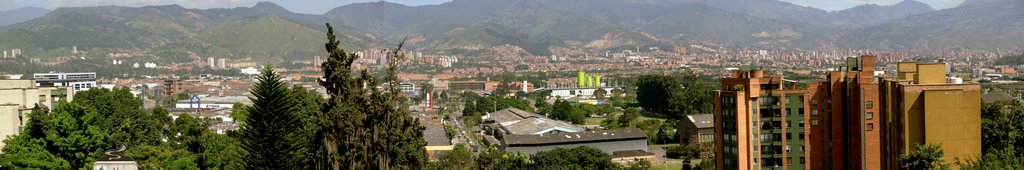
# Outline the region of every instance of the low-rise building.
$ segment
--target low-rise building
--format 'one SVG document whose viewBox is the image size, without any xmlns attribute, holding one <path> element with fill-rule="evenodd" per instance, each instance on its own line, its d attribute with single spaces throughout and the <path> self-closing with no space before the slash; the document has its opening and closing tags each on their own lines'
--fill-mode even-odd
<svg viewBox="0 0 1024 170">
<path fill-rule="evenodd" d="M 611 155 L 612 161 L 616 163 L 623 164 L 628 164 L 638 162 L 644 160 L 649 162 L 653 162 L 656 158 L 655 153 L 648 152 L 643 150 L 625 150 L 623 151 L 614 151 Z"/>
<path fill-rule="evenodd" d="M 695 142 L 702 143 L 714 143 L 714 135 L 715 131 L 714 126 L 714 114 L 699 114 L 697 115 L 688 115 L 686 119 L 680 120 L 679 134 L 680 136 L 680 143 L 684 143 L 683 144 Z"/>
</svg>

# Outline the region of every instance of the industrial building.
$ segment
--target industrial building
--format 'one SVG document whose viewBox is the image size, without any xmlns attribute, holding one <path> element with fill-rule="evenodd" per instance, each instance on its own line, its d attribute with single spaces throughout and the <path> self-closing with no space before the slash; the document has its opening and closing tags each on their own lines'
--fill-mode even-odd
<svg viewBox="0 0 1024 170">
<path fill-rule="evenodd" d="M 639 129 L 632 128 L 630 129 L 604 130 L 599 130 L 576 132 L 557 132 L 541 134 L 519 135 L 506 135 L 501 140 L 501 146 L 506 151 L 514 153 L 534 154 L 538 152 L 552 150 L 558 148 L 568 148 L 580 146 L 590 146 L 601 150 L 610 155 L 617 151 L 623 151 L 638 150 L 647 151 L 647 136 Z"/>
</svg>

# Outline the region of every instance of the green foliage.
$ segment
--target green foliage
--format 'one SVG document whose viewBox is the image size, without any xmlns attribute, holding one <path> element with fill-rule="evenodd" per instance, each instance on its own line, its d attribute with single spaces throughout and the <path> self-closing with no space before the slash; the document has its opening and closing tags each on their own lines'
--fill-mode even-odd
<svg viewBox="0 0 1024 170">
<path fill-rule="evenodd" d="M 93 108 L 100 115 L 94 120 L 86 123 L 92 124 L 98 126 L 103 132 L 110 135 L 110 143 L 121 142 L 129 145 L 156 144 L 160 142 L 161 134 L 164 123 L 157 121 L 161 119 L 152 114 L 141 109 L 141 100 L 132 95 L 128 88 L 117 88 L 110 90 L 103 88 L 94 88 L 76 94 L 72 103 Z"/>
<path fill-rule="evenodd" d="M 318 149 L 322 151 L 323 155 L 313 155 L 314 169 L 380 169 L 393 168 L 421 169 L 426 163 L 425 142 L 422 137 L 422 129 L 417 120 L 410 116 L 407 110 L 399 105 L 397 71 L 398 63 L 404 59 L 404 53 L 400 53 L 403 43 L 399 44 L 397 48 L 392 50 L 388 63 L 387 76 L 383 79 L 389 88 L 385 91 L 375 88 L 362 88 L 366 84 L 377 85 L 377 81 L 364 70 L 357 76 L 352 76 L 352 63 L 359 57 L 352 53 L 347 53 L 339 47 L 340 43 L 334 35 L 334 28 L 327 24 L 327 42 L 324 47 L 329 53 L 327 60 L 321 67 L 325 75 L 321 85 L 325 87 L 330 98 L 323 106 L 317 116 L 319 128 L 315 134 L 314 140 L 323 142 Z"/>
<path fill-rule="evenodd" d="M 608 92 L 603 88 L 599 88 L 593 92 L 593 94 L 594 98 L 600 100 L 604 100 Z"/>
<path fill-rule="evenodd" d="M 1024 154 L 1024 128 L 1024 124 L 1019 122 L 1024 122 L 1024 107 L 1022 107 L 1015 101 L 1001 101 L 999 102 L 982 104 L 982 145 L 983 153 L 996 153 L 1008 155 L 1017 155 Z"/>
<path fill-rule="evenodd" d="M 247 106 L 240 102 L 237 102 L 233 104 L 232 109 L 229 115 L 234 121 L 239 122 L 245 122 L 245 120 L 248 116 L 249 115 Z"/>
<path fill-rule="evenodd" d="M 648 170 L 652 168 L 651 162 L 647 160 L 639 160 L 639 161 L 627 164 L 626 166 L 621 168 L 621 169 L 626 170 Z"/>
<path fill-rule="evenodd" d="M 272 67 L 268 65 L 263 68 L 256 84 L 252 89 L 253 99 L 253 106 L 248 108 L 249 116 L 241 127 L 242 137 L 242 146 L 248 153 L 245 165 L 247 169 L 284 169 L 301 167 L 300 147 L 300 143 L 295 141 L 301 133 L 297 133 L 302 127 L 301 121 L 296 114 L 295 98 L 285 83 L 281 81 L 279 76 L 273 72 Z"/>
<path fill-rule="evenodd" d="M 46 148 L 48 143 L 45 139 L 39 138 L 34 139 L 27 135 L 18 135 L 2 141 L 7 145 L 2 150 L 4 154 L 0 154 L 0 167 L 15 169 L 71 169 L 69 162 L 49 152 Z"/>
<path fill-rule="evenodd" d="M 899 160 L 902 164 L 902 168 L 907 169 L 914 169 L 918 170 L 929 169 L 948 169 L 948 165 L 942 160 L 941 160 L 944 154 L 939 144 L 926 144 L 924 145 L 916 145 L 914 151 L 907 154 L 902 154 L 899 156 Z"/>
<path fill-rule="evenodd" d="M 978 170 L 993 169 L 1024 169 L 1024 156 L 1014 155 L 1007 155 L 993 154 L 989 153 L 991 154 L 986 154 L 978 160 L 967 160 L 964 162 L 957 162 L 961 170 L 962 169 Z"/>
<path fill-rule="evenodd" d="M 588 146 L 577 146 L 579 147 L 567 148 L 558 148 L 551 150 L 538 152 L 530 157 L 530 159 L 533 163 L 534 168 L 541 169 L 565 169 L 574 167 L 578 169 L 610 169 L 616 166 L 611 160 L 610 156 L 602 151 L 596 148 Z"/>
<path fill-rule="evenodd" d="M 996 60 L 994 63 L 998 63 L 1002 65 L 1019 65 L 1024 64 L 1024 54 L 1020 54 L 1016 55 L 1012 55 L 1004 56 Z"/>
<path fill-rule="evenodd" d="M 619 127 L 632 127 L 633 122 L 634 122 L 640 117 L 640 113 L 638 109 L 630 107 L 625 110 L 622 116 L 618 118 L 618 122 L 617 122 Z"/>
<path fill-rule="evenodd" d="M 655 113 L 659 113 L 674 118 L 681 118 L 693 114 L 709 113 L 712 109 L 711 96 L 710 92 L 714 87 L 707 83 L 712 81 L 698 76 L 689 72 L 678 78 L 659 75 L 646 75 L 639 77 L 637 84 L 637 97 L 640 105 L 645 109 Z"/>
<path fill-rule="evenodd" d="M 474 155 L 467 149 L 465 145 L 461 144 L 456 144 L 453 150 L 449 152 L 444 155 L 439 159 L 441 168 L 450 170 L 455 169 L 462 169 L 466 170 L 470 169 L 474 166 L 475 162 Z"/>
<path fill-rule="evenodd" d="M 552 114 L 551 112 L 550 117 L 554 119 L 566 121 L 576 124 L 583 124 L 585 120 L 585 116 L 583 112 L 576 107 L 571 104 L 567 101 L 559 100 L 554 103 Z"/>
<path fill-rule="evenodd" d="M 476 164 L 479 169 L 526 169 L 530 164 L 530 160 L 527 155 L 520 153 L 511 153 L 507 152 L 502 149 L 497 145 L 491 145 L 483 148 L 480 152 L 476 158 Z"/>
<path fill-rule="evenodd" d="M 670 158 L 677 159 L 682 159 L 686 160 L 698 158 L 700 153 L 700 150 L 694 145 L 677 145 L 679 146 L 675 146 L 669 147 L 666 151 L 666 156 Z"/>
</svg>

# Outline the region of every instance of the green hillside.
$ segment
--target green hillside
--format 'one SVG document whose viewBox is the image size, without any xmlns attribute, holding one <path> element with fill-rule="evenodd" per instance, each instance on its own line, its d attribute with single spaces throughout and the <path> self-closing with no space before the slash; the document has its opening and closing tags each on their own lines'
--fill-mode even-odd
<svg viewBox="0 0 1024 170">
<path fill-rule="evenodd" d="M 311 28 L 300 25 L 286 19 L 276 16 L 265 16 L 263 17 L 242 19 L 225 23 L 212 28 L 201 35 L 205 41 L 210 44 L 207 52 L 212 56 L 269 56 L 277 58 L 311 57 L 323 52 L 322 46 L 326 41 L 323 37 L 325 33 Z"/>
</svg>

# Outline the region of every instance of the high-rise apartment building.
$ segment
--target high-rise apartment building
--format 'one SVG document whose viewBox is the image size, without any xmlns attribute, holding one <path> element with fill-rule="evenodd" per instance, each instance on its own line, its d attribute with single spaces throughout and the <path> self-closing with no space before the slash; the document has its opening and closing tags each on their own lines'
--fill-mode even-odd
<svg viewBox="0 0 1024 170">
<path fill-rule="evenodd" d="M 768 77 L 763 70 L 735 71 L 731 77 L 722 79 L 723 90 L 715 91 L 715 120 L 716 166 L 723 169 L 900 169 L 899 155 L 914 151 L 915 146 L 925 144 L 940 144 L 945 152 L 944 162 L 981 157 L 980 126 L 980 84 L 962 84 L 955 78 L 947 78 L 948 68 L 945 63 L 899 62 L 895 77 L 881 76 L 875 69 L 875 56 L 865 55 L 847 59 L 843 67 L 825 74 L 825 80 L 821 82 L 798 83 L 778 77 Z"/>
<path fill-rule="evenodd" d="M 875 77 L 875 56 L 865 55 L 858 58 L 854 57 L 847 58 L 845 66 L 827 73 L 825 81 L 810 87 L 814 94 L 811 98 L 810 131 L 811 135 L 810 140 L 812 150 L 810 156 L 814 163 L 812 169 L 825 169 L 835 167 L 844 167 L 850 169 L 880 169 L 880 134 L 878 113 L 879 108 L 876 104 L 879 100 L 878 83 Z"/>
<path fill-rule="evenodd" d="M 716 153 L 716 167 L 723 169 L 737 169 L 741 170 L 756 169 L 806 169 L 809 165 L 806 155 L 809 148 L 807 128 L 805 125 L 809 108 L 807 101 L 812 91 L 800 87 L 794 82 L 785 80 L 780 77 L 766 77 L 764 70 L 734 71 L 731 77 L 722 79 L 722 90 L 714 91 L 715 109 L 714 113 Z"/>
<path fill-rule="evenodd" d="M 880 130 L 882 130 L 881 160 L 883 169 L 897 169 L 901 165 L 898 159 L 899 155 L 914 151 L 917 145 L 930 144 L 940 144 L 944 154 L 943 161 L 948 162 L 954 162 L 958 159 L 962 160 L 981 157 L 981 119 L 980 84 L 961 84 L 955 81 L 948 81 L 946 64 L 941 61 L 934 63 L 925 63 L 918 61 L 912 62 L 901 62 L 897 64 L 897 77 L 879 78 L 880 83 L 880 105 L 882 116 L 878 117 L 881 123 Z"/>
</svg>

